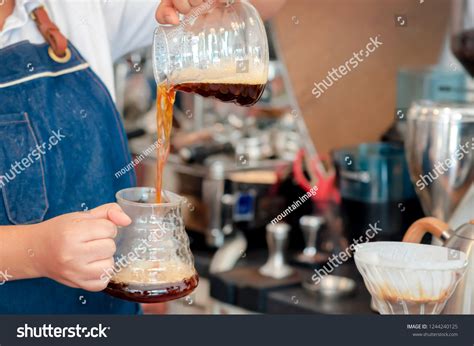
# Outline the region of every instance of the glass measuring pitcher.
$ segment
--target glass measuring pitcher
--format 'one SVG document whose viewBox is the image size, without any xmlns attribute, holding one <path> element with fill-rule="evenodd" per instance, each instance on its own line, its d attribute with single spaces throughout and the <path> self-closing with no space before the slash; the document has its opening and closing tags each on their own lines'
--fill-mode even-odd
<svg viewBox="0 0 474 346">
<path fill-rule="evenodd" d="M 122 299 L 145 303 L 151 303 L 162 302 L 180 298 L 189 294 L 198 286 L 198 276 L 194 266 L 194 261 L 189 246 L 189 240 L 185 231 L 181 208 L 183 199 L 174 193 L 162 191 L 163 203 L 155 204 L 155 188 L 130 188 L 119 191 L 116 196 L 118 203 L 124 211 L 133 220 L 129 226 L 120 228 L 115 240 L 117 249 L 114 256 L 115 266 L 107 275 L 110 280 L 105 292 Z"/>
<path fill-rule="evenodd" d="M 196 93 L 206 97 L 214 97 L 225 102 L 232 102 L 245 106 L 253 105 L 260 99 L 268 78 L 269 53 L 267 36 L 264 25 L 256 9 L 250 3 L 243 1 L 239 2 L 216 0 L 208 0 L 188 14 L 178 26 L 159 26 L 154 32 L 153 57 L 154 75 L 158 85 L 165 83 L 177 90 Z"/>
</svg>

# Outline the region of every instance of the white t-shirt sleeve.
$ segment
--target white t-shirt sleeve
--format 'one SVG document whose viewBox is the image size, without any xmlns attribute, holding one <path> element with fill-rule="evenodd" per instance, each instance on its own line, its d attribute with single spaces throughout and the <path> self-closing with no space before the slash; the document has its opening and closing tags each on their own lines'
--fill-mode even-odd
<svg viewBox="0 0 474 346">
<path fill-rule="evenodd" d="M 155 18 L 155 13 L 160 1 L 158 0 L 101 0 L 102 8 L 104 17 L 113 61 L 132 51 L 151 45 L 153 40 L 153 33 L 155 28 L 158 24 Z"/>
</svg>

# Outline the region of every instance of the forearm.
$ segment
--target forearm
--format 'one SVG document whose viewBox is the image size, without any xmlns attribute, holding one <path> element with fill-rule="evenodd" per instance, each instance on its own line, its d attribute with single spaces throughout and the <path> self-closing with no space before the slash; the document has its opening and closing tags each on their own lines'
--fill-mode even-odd
<svg viewBox="0 0 474 346">
<path fill-rule="evenodd" d="M 20 226 L 0 226 L 0 284 L 10 281 L 31 278 L 36 278 L 40 276 L 35 265 L 35 252 L 34 239 L 35 225 L 22 225 Z"/>
<path fill-rule="evenodd" d="M 283 6 L 286 2 L 286 0 L 249 0 L 255 7 L 259 12 L 262 18 L 265 20 L 269 19 L 275 15 Z"/>
</svg>

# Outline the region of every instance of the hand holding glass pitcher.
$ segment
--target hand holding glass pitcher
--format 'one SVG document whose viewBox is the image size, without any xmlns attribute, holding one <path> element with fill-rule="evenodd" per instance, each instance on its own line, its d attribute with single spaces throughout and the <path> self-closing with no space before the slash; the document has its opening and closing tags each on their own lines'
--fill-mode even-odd
<svg viewBox="0 0 474 346">
<path fill-rule="evenodd" d="M 193 92 L 206 97 L 213 97 L 225 102 L 232 102 L 245 106 L 250 106 L 254 104 L 260 99 L 268 78 L 269 53 L 267 35 L 262 21 L 256 9 L 250 4 L 246 2 L 226 2 L 208 0 L 186 15 L 178 26 L 160 26 L 154 31 L 153 58 L 155 79 L 158 85 L 165 84 L 170 88 L 187 92 Z"/>
</svg>

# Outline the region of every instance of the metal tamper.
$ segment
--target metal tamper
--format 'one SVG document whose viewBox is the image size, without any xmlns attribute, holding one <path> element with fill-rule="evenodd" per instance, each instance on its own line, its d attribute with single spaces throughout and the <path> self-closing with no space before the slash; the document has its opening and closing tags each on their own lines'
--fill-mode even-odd
<svg viewBox="0 0 474 346">
<path fill-rule="evenodd" d="M 321 227 L 325 221 L 323 217 L 317 216 L 308 215 L 301 217 L 300 222 L 300 226 L 303 233 L 306 245 L 302 253 L 297 256 L 297 260 L 301 262 L 308 263 L 317 263 L 326 260 L 326 256 L 321 256 L 317 250 L 316 245 L 318 233 Z"/>
<path fill-rule="evenodd" d="M 269 251 L 269 257 L 266 263 L 259 270 L 260 274 L 269 277 L 276 279 L 281 279 L 289 276 L 293 273 L 293 269 L 286 264 L 284 253 L 287 247 L 288 233 L 290 230 L 290 226 L 285 223 L 279 223 L 275 224 L 268 224 L 266 228 L 266 238 Z"/>
</svg>

